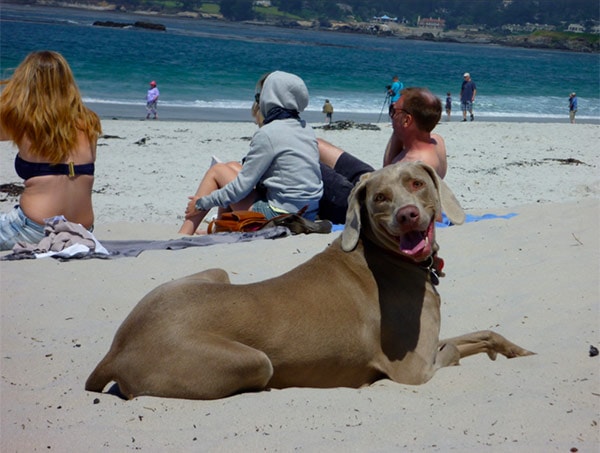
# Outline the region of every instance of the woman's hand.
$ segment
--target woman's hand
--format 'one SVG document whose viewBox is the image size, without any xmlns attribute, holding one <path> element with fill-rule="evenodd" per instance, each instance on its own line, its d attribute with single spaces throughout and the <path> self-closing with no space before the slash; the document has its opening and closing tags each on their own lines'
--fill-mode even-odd
<svg viewBox="0 0 600 453">
<path fill-rule="evenodd" d="M 200 211 L 196 209 L 196 201 L 201 197 L 192 196 L 188 197 L 190 201 L 189 201 L 186 207 L 185 214 L 185 219 L 189 219 L 196 216 L 201 213 L 200 212 Z"/>
</svg>

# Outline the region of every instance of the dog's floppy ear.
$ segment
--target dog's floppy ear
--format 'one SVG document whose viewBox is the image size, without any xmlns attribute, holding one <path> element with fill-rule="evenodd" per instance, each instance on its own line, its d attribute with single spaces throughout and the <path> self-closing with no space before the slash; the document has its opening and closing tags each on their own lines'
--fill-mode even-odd
<svg viewBox="0 0 600 453">
<path fill-rule="evenodd" d="M 438 178 L 439 182 L 439 191 L 442 208 L 443 211 L 453 224 L 460 225 L 464 223 L 466 217 L 464 211 L 453 193 L 447 184 L 442 180 Z"/>
<path fill-rule="evenodd" d="M 434 169 L 427 164 L 421 163 L 423 167 L 430 175 L 436 186 L 442 210 L 453 224 L 459 225 L 464 223 L 466 217 L 463 210 L 455 196 L 447 184 L 439 177 Z M 437 214 L 440 218 L 437 220 L 441 220 L 441 211 Z"/>
<path fill-rule="evenodd" d="M 370 173 L 365 173 L 360 179 L 353 189 L 348 199 L 348 207 L 344 229 L 342 233 L 342 250 L 346 252 L 353 251 L 359 241 L 361 226 L 361 208 L 364 202 L 366 189 L 366 181 L 370 178 Z"/>
</svg>

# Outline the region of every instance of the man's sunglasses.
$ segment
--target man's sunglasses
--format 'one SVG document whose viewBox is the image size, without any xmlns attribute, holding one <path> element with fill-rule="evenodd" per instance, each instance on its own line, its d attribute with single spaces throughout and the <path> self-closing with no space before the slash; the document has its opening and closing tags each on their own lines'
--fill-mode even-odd
<svg viewBox="0 0 600 453">
<path fill-rule="evenodd" d="M 394 118 L 395 114 L 400 111 L 410 115 L 412 115 L 413 114 L 409 111 L 404 109 L 396 109 L 392 103 L 389 107 L 389 114 L 390 118 Z"/>
</svg>

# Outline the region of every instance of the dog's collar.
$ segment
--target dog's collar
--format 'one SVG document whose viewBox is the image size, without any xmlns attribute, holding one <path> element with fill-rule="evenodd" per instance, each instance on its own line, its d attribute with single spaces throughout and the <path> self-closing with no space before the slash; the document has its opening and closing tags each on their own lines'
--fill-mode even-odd
<svg viewBox="0 0 600 453">
<path fill-rule="evenodd" d="M 396 254 L 392 255 L 396 257 L 407 263 L 411 264 L 420 268 L 428 272 L 430 277 L 431 283 L 436 287 L 439 283 L 439 278 L 446 276 L 443 270 L 444 264 L 444 260 L 437 255 L 437 252 L 434 253 L 424 260 L 420 262 L 416 262 L 402 255 Z M 391 254 L 393 252 L 386 251 Z"/>
<path fill-rule="evenodd" d="M 445 273 L 443 272 L 444 262 L 442 258 L 438 257 L 437 252 L 432 255 L 426 260 L 422 262 L 416 264 L 420 267 L 424 269 L 429 273 L 432 284 L 437 286 L 439 283 L 439 278 L 445 276 Z"/>
<path fill-rule="evenodd" d="M 399 259 L 422 269 L 428 273 L 430 277 L 431 283 L 436 287 L 439 283 L 439 278 L 445 276 L 443 270 L 444 264 L 444 260 L 438 256 L 436 251 L 423 261 L 417 262 L 397 253 L 395 253 L 387 249 L 378 248 L 386 254 L 397 259 Z M 368 243 L 374 245 L 374 243 L 364 236 L 362 239 L 365 244 Z"/>
</svg>

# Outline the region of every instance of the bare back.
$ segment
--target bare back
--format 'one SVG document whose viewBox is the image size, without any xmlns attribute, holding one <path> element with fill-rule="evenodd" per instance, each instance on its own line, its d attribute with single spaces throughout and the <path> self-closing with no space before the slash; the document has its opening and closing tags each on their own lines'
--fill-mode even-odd
<svg viewBox="0 0 600 453">
<path fill-rule="evenodd" d="M 420 161 L 432 167 L 441 178 L 445 177 L 447 170 L 447 163 L 445 142 L 441 136 L 437 134 L 431 134 L 429 141 L 416 141 L 412 143 L 410 147 L 403 146 L 402 142 L 394 140 L 395 134 L 391 137 L 386 148 L 385 156 L 394 155 L 393 159 L 389 163 L 384 161 L 384 165 L 392 164 L 400 162 L 411 162 Z M 402 147 L 400 151 L 393 152 L 389 153 L 389 148 L 393 146 Z"/>
<path fill-rule="evenodd" d="M 44 219 L 58 215 L 64 215 L 68 221 L 81 224 L 87 228 L 93 227 L 94 219 L 92 204 L 92 189 L 95 177 L 91 175 L 79 175 L 72 177 L 65 175 L 46 175 L 44 176 L 35 176 L 25 181 L 25 189 L 20 199 L 20 206 L 27 217 L 39 224 L 44 224 Z M 74 165 L 94 163 L 96 156 L 96 143 L 91 143 L 83 132 L 79 131 L 77 144 L 69 159 L 62 163 L 68 163 L 72 161 Z M 44 158 L 31 154 L 29 143 L 23 143 L 19 150 L 19 156 L 26 161 L 32 162 L 47 163 Z"/>
</svg>

